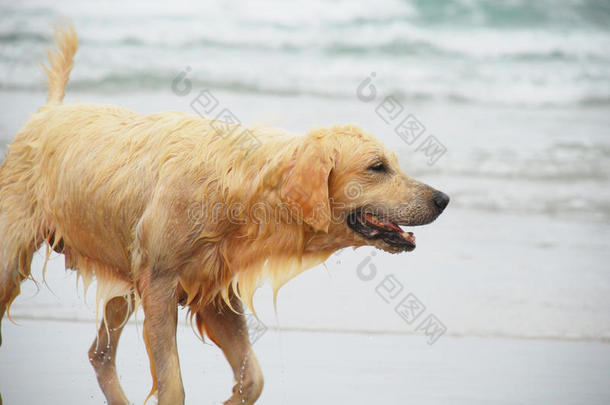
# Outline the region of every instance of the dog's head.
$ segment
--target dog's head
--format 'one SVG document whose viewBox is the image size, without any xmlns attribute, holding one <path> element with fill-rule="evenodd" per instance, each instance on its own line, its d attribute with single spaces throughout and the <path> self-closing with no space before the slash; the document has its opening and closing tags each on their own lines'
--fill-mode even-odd
<svg viewBox="0 0 610 405">
<path fill-rule="evenodd" d="M 404 231 L 400 226 L 423 225 L 434 221 L 450 202 L 447 195 L 409 177 L 401 170 L 396 156 L 371 135 L 354 126 L 342 126 L 329 129 L 312 131 L 303 140 L 286 171 L 280 193 L 281 199 L 289 205 L 294 214 L 313 228 L 316 248 L 333 250 L 343 247 L 369 245 L 394 253 L 414 250 L 415 239 L 412 233 Z"/>
</svg>

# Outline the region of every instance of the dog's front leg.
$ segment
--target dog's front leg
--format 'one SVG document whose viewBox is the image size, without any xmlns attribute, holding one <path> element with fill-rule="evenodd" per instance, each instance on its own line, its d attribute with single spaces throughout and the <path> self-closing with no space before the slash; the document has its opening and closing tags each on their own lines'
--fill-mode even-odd
<svg viewBox="0 0 610 405">
<path fill-rule="evenodd" d="M 180 371 L 176 340 L 177 316 L 177 304 L 176 293 L 177 277 L 172 273 L 159 271 L 154 268 L 151 268 L 140 276 L 138 283 L 145 315 L 143 334 L 150 361 L 153 384 L 152 394 L 157 391 L 158 405 L 177 405 L 184 404 L 184 391 Z"/>
<path fill-rule="evenodd" d="M 249 405 L 254 404 L 261 394 L 263 387 L 263 375 L 249 340 L 247 327 L 243 313 L 241 302 L 235 295 L 231 293 L 231 306 L 240 313 L 233 312 L 225 303 L 210 303 L 197 313 L 198 324 L 203 324 L 207 335 L 220 347 L 231 366 L 236 383 L 233 389 L 233 395 L 223 404 L 228 405 L 244 404 Z"/>
</svg>

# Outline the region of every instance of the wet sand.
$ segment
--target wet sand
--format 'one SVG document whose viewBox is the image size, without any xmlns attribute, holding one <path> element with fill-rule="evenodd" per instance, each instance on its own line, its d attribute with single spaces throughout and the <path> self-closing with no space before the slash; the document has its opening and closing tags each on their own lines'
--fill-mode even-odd
<svg viewBox="0 0 610 405">
<path fill-rule="evenodd" d="M 499 404 L 607 404 L 610 400 L 610 386 L 606 383 L 610 366 L 610 345 L 593 342 L 445 337 L 430 347 L 420 336 L 373 335 L 346 333 L 281 332 L 267 331 L 254 346 L 266 378 L 265 388 L 259 403 L 276 405 L 344 404 L 446 404 L 467 405 L 488 403 Z M 24 321 L 18 327 L 5 321 L 0 366 L 0 390 L 6 404 L 64 403 L 95 404 L 103 403 L 103 397 L 98 388 L 94 373 L 87 360 L 87 351 L 94 334 L 94 322 Z M 179 326 L 178 341 L 187 404 L 218 404 L 228 398 L 232 385 L 230 370 L 218 348 L 199 341 L 188 326 Z M 150 387 L 148 362 L 141 336 L 141 325 L 126 327 L 118 352 L 118 372 L 126 393 L 133 403 L 142 403 Z"/>
</svg>

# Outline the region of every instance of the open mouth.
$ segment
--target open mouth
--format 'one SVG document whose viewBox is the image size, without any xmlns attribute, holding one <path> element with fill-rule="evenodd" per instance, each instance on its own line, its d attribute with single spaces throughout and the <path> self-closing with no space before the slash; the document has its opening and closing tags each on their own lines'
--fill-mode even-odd
<svg viewBox="0 0 610 405">
<path fill-rule="evenodd" d="M 348 226 L 353 230 L 368 239 L 380 239 L 389 245 L 400 250 L 411 251 L 416 247 L 414 234 L 411 232 L 405 232 L 395 223 L 389 220 L 379 218 L 369 213 L 358 211 L 352 211 L 349 215 L 347 219 Z"/>
</svg>

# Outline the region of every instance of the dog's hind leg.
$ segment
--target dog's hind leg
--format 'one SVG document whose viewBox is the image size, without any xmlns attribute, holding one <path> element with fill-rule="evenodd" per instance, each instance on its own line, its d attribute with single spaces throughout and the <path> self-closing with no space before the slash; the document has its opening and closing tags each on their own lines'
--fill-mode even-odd
<svg viewBox="0 0 610 405">
<path fill-rule="evenodd" d="M 103 319 L 96 338 L 89 350 L 89 359 L 95 371 L 99 386 L 104 394 L 109 405 L 123 405 L 130 404 L 120 384 L 116 370 L 115 358 L 119 339 L 122 331 L 129 318 L 133 312 L 135 303 L 132 294 L 128 298 L 124 297 L 116 297 L 107 302 L 105 306 Z"/>
<path fill-rule="evenodd" d="M 252 350 L 241 302 L 235 295 L 231 293 L 231 304 L 237 313 L 230 309 L 224 302 L 220 304 L 212 303 L 200 310 L 196 315 L 198 327 L 205 330 L 206 334 L 218 345 L 231 365 L 236 383 L 233 388 L 233 395 L 223 404 L 228 405 L 246 404 L 251 405 L 259 398 L 263 388 L 263 375 L 255 355 Z"/>
<path fill-rule="evenodd" d="M 0 322 L 14 300 L 19 295 L 21 282 L 30 276 L 32 256 L 44 241 L 42 217 L 37 207 L 37 203 L 31 185 L 27 183 L 34 176 L 32 166 L 32 148 L 15 148 L 14 143 L 10 152 L 0 167 Z"/>
<path fill-rule="evenodd" d="M 0 328 L 2 318 L 9 308 L 11 304 L 20 292 L 20 285 L 22 281 L 30 276 L 32 256 L 42 243 L 42 238 L 37 238 L 36 235 L 28 235 L 28 224 L 24 224 L 17 221 L 10 221 L 8 216 L 4 213 L 0 213 Z M 2 342 L 1 331 L 0 332 L 0 346 Z"/>
<path fill-rule="evenodd" d="M 0 264 L 0 328 L 1 326 L 1 321 L 13 300 L 20 294 L 20 283 L 24 278 L 15 268 L 14 263 L 8 263 L 0 254 L 0 260 L 3 260 Z M 2 343 L 2 335 L 0 329 L 0 346 Z"/>
</svg>

